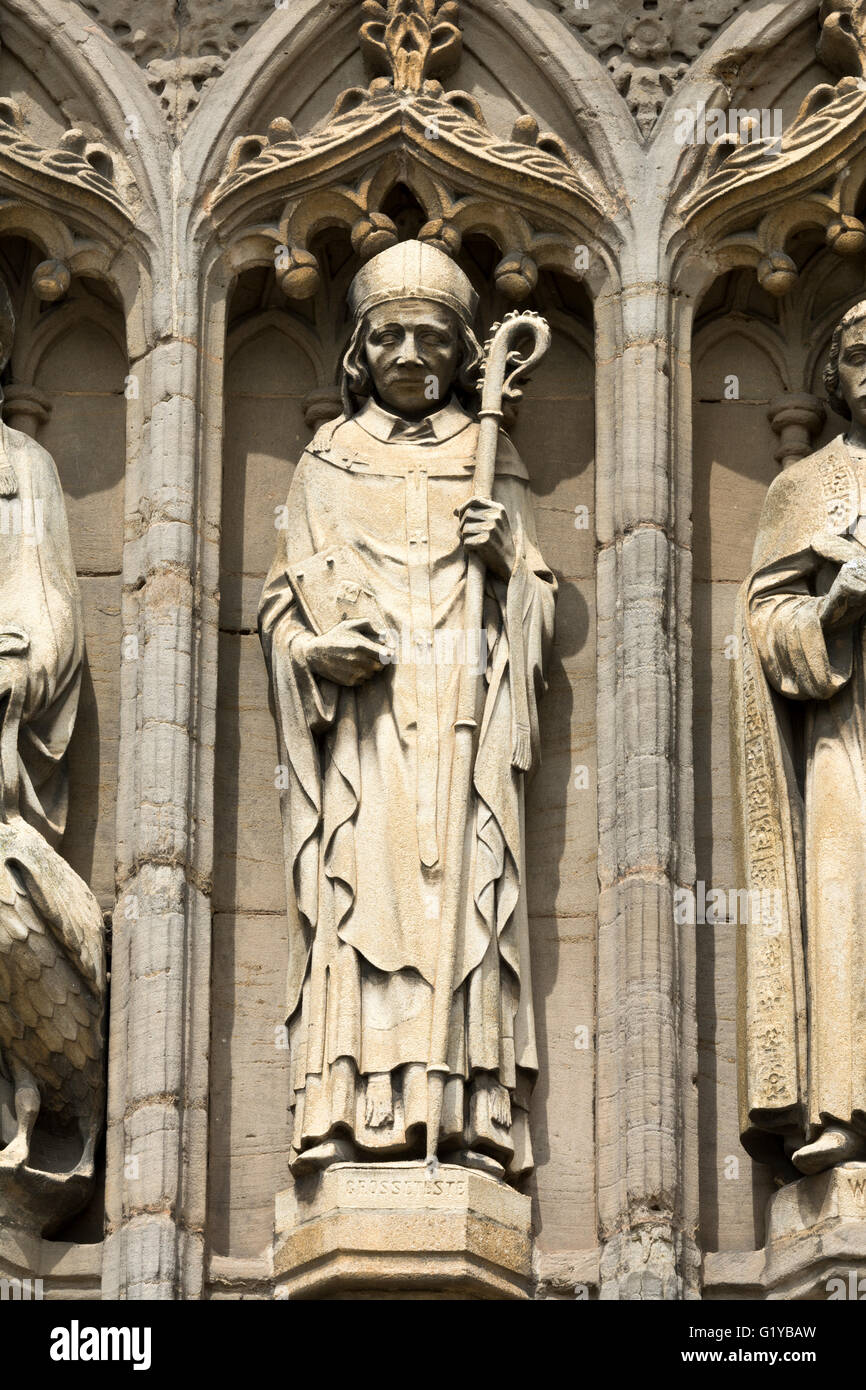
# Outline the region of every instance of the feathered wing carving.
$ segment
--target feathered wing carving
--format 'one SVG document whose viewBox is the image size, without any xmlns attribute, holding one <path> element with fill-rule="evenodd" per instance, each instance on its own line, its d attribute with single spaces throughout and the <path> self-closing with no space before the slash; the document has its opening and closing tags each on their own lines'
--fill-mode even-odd
<svg viewBox="0 0 866 1390">
<path fill-rule="evenodd" d="M 4 1056 L 26 1069 L 37 1082 L 42 1106 L 62 1121 L 78 1125 L 86 1150 L 88 1137 L 100 1127 L 104 1088 L 102 1035 L 105 979 L 102 914 L 88 887 L 34 829 L 21 822 L 0 826 L 0 1041 Z M 85 1164 L 92 1169 L 92 1143 Z"/>
</svg>

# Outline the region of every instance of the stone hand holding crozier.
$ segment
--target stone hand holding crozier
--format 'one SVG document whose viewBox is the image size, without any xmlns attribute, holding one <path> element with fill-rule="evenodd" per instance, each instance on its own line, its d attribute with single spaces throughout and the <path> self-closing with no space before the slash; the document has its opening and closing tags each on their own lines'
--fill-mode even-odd
<svg viewBox="0 0 866 1390">
<path fill-rule="evenodd" d="M 83 656 L 82 615 L 62 492 L 53 460 L 33 439 L 0 423 L 0 509 L 9 511 L 0 528 L 0 1102 L 0 1216 L 5 1224 L 38 1233 L 52 1228 L 84 1204 L 93 1181 L 95 1148 L 104 1118 L 103 1020 L 106 984 L 102 916 L 94 896 L 57 851 L 65 826 L 67 802 L 66 749 L 75 723 Z M 8 360 L 15 328 L 7 290 L 0 284 L 3 365 Z"/>
<path fill-rule="evenodd" d="M 833 336 L 825 380 L 833 407 L 851 422 L 848 431 L 821 450 L 787 468 L 770 487 L 761 518 L 752 571 L 739 596 L 740 657 L 732 672 L 733 751 L 743 883 L 766 909 L 740 933 L 741 1108 L 744 1143 L 754 1155 L 779 1167 L 786 1155 L 800 1173 L 810 1174 L 846 1162 L 866 1162 L 866 623 L 866 301 L 845 314 Z"/>
<path fill-rule="evenodd" d="M 471 390 L 482 353 L 471 327 L 477 300 L 468 279 L 445 254 L 411 240 L 376 256 L 357 274 L 349 293 L 355 326 L 343 364 L 344 415 L 320 429 L 294 472 L 280 545 L 261 599 L 260 631 L 271 678 L 287 787 L 282 796 L 289 907 L 288 1024 L 291 1050 L 292 1168 L 297 1177 L 339 1160 L 441 1157 L 515 1180 L 532 1166 L 526 1108 L 536 1068 L 522 838 L 524 770 L 538 760 L 538 704 L 552 631 L 555 584 L 537 549 L 527 472 L 506 435 L 499 433 L 490 495 L 473 495 L 480 426 L 461 401 Z M 338 587 L 341 556 L 350 555 L 381 615 L 316 625 L 304 611 L 292 582 L 300 568 L 330 554 Z M 457 724 L 463 662 L 477 659 L 482 658 L 471 780 L 459 792 Z M 483 613 L 469 618 L 468 555 L 483 561 Z M 512 757 L 518 732 L 525 733 L 526 763 L 516 767 Z M 431 1108 L 430 1064 L 442 1079 Z M 445 1057 L 434 1056 L 441 1033 L 444 998 Z"/>
<path fill-rule="evenodd" d="M 443 384 L 446 396 L 456 373 L 461 346 L 452 309 L 434 302 L 408 300 L 401 304 L 398 316 L 392 304 L 375 305 L 369 312 L 364 351 L 375 398 L 398 419 L 421 422 L 434 411 Z M 308 663 L 317 675 L 343 685 L 354 685 L 383 669 L 383 637 L 369 623 L 346 620 L 325 634 L 308 638 L 305 649 Z M 458 508 L 460 535 L 466 549 L 473 549 L 493 571 L 508 582 L 515 554 L 508 515 L 503 505 L 490 499 L 472 496 Z"/>
</svg>

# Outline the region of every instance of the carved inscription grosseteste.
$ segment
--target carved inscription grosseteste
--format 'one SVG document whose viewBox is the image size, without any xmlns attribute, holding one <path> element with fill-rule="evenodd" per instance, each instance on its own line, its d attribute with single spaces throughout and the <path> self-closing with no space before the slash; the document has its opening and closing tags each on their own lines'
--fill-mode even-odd
<svg viewBox="0 0 866 1390">
<path fill-rule="evenodd" d="M 342 1206 L 352 1206 L 352 1199 L 358 1199 L 358 1204 L 366 1207 L 380 1204 L 387 1207 L 397 1198 L 401 1207 L 416 1205 L 423 1207 L 434 1205 L 449 1206 L 455 1199 L 465 1199 L 468 1194 L 467 1178 L 458 1176 L 426 1177 L 423 1171 L 412 1174 L 396 1174 L 391 1172 L 384 1176 L 351 1173 L 340 1170 L 338 1192 Z"/>
</svg>

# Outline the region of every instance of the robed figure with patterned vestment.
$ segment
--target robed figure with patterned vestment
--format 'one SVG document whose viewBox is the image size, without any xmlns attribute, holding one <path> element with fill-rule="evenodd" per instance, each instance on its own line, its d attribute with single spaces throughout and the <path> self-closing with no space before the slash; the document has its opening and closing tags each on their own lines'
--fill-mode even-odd
<svg viewBox="0 0 866 1390">
<path fill-rule="evenodd" d="M 739 928 L 740 1088 L 742 1132 L 748 1150 L 790 1177 L 866 1158 L 866 621 L 866 303 L 847 313 L 835 333 L 826 377 L 835 409 L 852 419 L 851 429 L 817 452 L 788 466 L 771 485 L 761 517 L 751 572 L 739 594 L 736 632 L 741 642 L 732 680 L 732 751 L 742 882 L 760 908 Z"/>
</svg>

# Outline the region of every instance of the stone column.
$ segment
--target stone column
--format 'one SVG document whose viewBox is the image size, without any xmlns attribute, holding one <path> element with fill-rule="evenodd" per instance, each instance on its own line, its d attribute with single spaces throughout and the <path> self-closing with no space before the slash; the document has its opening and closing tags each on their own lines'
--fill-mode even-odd
<svg viewBox="0 0 866 1390">
<path fill-rule="evenodd" d="M 676 1299 L 695 1295 L 698 1260 L 694 1240 L 697 1218 L 695 969 L 693 930 L 674 926 L 674 888 L 693 882 L 691 718 L 691 540 L 688 508 L 678 509 L 678 474 L 690 467 L 691 406 L 688 369 L 692 306 L 636 267 L 632 281 L 602 295 L 596 304 L 598 423 L 597 435 L 599 847 L 598 1061 L 598 1190 L 602 1298 Z"/>
<path fill-rule="evenodd" d="M 196 1299 L 203 1295 L 209 1040 L 211 809 L 198 790 L 212 783 L 216 679 L 216 531 L 202 511 L 203 476 L 220 438 L 221 397 L 213 379 L 221 378 L 223 316 L 200 290 L 197 246 L 188 246 L 172 274 L 163 277 L 153 310 L 152 347 L 132 365 L 140 395 L 130 403 L 129 433 L 143 443 L 129 470 L 124 567 L 124 637 L 121 746 L 129 751 L 119 786 L 117 868 L 118 901 L 114 922 L 107 1148 L 106 1233 L 103 1298 Z M 186 228 L 176 231 L 176 246 L 187 247 Z"/>
<path fill-rule="evenodd" d="M 3 417 L 9 426 L 36 438 L 40 424 L 48 419 L 51 409 L 51 400 L 46 394 L 34 386 L 14 384 L 5 388 L 3 400 Z"/>
<path fill-rule="evenodd" d="M 810 393 L 785 392 L 769 403 L 767 415 L 773 430 L 779 438 L 779 445 L 774 456 L 783 469 L 812 451 L 826 419 L 826 408 L 824 402 Z"/>
</svg>

